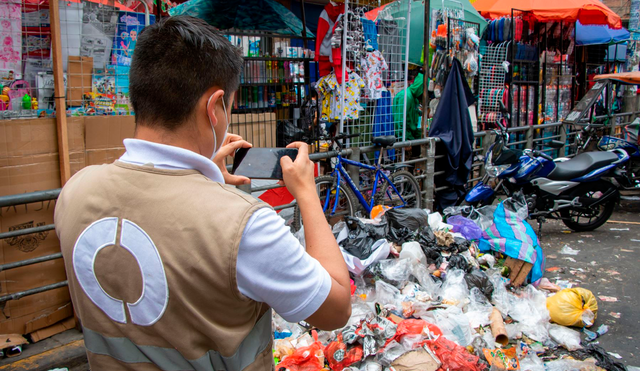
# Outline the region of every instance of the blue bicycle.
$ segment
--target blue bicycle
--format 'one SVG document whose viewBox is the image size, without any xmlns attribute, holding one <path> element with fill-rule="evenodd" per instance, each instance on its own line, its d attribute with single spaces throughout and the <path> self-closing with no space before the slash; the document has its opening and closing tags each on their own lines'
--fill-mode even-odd
<svg viewBox="0 0 640 371">
<path fill-rule="evenodd" d="M 392 147 L 396 140 L 394 135 L 373 138 L 372 142 L 375 146 L 380 147 L 377 165 L 373 166 L 344 158 L 338 154 L 331 175 L 320 176 L 315 179 L 319 197 L 323 205 L 323 210 L 328 221 L 332 226 L 347 216 L 355 216 L 358 211 L 365 211 L 368 218 L 374 206 L 379 205 L 394 207 L 400 207 L 421 208 L 422 204 L 421 189 L 417 180 L 413 174 L 405 169 L 410 166 L 405 164 L 393 165 L 391 175 L 382 164 L 384 150 Z M 374 177 L 360 177 L 366 181 L 362 181 L 359 188 L 345 170 L 345 165 L 351 165 L 370 172 L 375 172 Z M 339 134 L 332 139 L 332 143 L 336 145 L 340 152 L 343 148 L 342 140 L 358 137 L 360 134 Z M 298 230 L 302 224 L 299 208 L 296 206 L 294 213 L 293 228 Z"/>
</svg>

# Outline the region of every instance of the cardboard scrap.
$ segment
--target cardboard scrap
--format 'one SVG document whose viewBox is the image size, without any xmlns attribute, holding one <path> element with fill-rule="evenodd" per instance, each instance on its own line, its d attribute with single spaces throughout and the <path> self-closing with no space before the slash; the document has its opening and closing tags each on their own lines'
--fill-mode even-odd
<svg viewBox="0 0 640 371">
<path fill-rule="evenodd" d="M 74 317 L 70 317 L 63 321 L 37 331 L 30 333 L 33 342 L 37 342 L 41 340 L 45 339 L 73 328 L 77 325 Z"/>
<path fill-rule="evenodd" d="M 525 281 L 527 277 L 533 266 L 532 264 L 524 261 L 507 257 L 505 264 L 510 270 L 510 277 L 511 283 L 514 287 L 518 287 L 522 285 Z"/>
<path fill-rule="evenodd" d="M 432 352 L 425 347 L 405 353 L 394 361 L 391 366 L 397 371 L 435 371 L 439 369 L 442 364 Z"/>
</svg>

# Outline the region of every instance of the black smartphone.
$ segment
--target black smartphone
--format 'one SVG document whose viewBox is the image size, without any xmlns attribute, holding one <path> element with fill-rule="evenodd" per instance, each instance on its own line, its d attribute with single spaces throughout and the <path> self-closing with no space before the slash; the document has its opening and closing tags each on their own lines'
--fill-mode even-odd
<svg viewBox="0 0 640 371">
<path fill-rule="evenodd" d="M 283 179 L 282 169 L 280 163 L 280 159 L 284 156 L 289 156 L 294 162 L 298 153 L 298 149 L 278 148 L 240 148 L 235 153 L 232 172 L 235 175 L 245 176 L 251 179 Z"/>
</svg>

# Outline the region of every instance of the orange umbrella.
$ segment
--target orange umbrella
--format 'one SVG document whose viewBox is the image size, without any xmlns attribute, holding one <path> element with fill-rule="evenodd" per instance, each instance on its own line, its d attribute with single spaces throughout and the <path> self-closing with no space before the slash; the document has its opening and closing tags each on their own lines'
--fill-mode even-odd
<svg viewBox="0 0 640 371">
<path fill-rule="evenodd" d="M 511 16 L 513 8 L 524 11 L 529 11 L 532 17 L 540 22 L 559 21 L 574 22 L 578 20 L 584 25 L 608 25 L 614 29 L 618 29 L 622 27 L 621 18 L 603 3 L 597 0 L 481 0 L 476 0 L 473 5 L 483 17 L 494 19 L 506 16 Z"/>
</svg>

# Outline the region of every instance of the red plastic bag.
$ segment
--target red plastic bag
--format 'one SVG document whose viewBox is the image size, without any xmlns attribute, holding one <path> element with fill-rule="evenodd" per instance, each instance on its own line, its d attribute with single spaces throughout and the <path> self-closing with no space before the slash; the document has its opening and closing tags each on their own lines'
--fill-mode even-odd
<svg viewBox="0 0 640 371">
<path fill-rule="evenodd" d="M 324 366 L 324 360 L 323 345 L 318 340 L 318 336 L 316 331 L 313 331 L 312 334 L 315 342 L 308 346 L 297 349 L 292 355 L 284 357 L 282 361 L 276 365 L 276 370 L 286 369 L 288 371 L 321 371 Z"/>
<path fill-rule="evenodd" d="M 486 369 L 486 365 L 478 363 L 479 357 L 469 353 L 467 349 L 441 336 L 434 340 L 427 340 L 426 343 L 429 347 L 436 355 L 442 363 L 440 370 L 459 371 L 482 371 Z"/>
<path fill-rule="evenodd" d="M 441 330 L 435 325 L 423 320 L 417 319 L 406 319 L 399 323 L 394 337 L 388 340 L 385 346 L 389 344 L 393 340 L 398 341 L 396 342 L 401 343 L 403 337 L 407 335 L 419 335 L 423 333 L 424 326 L 428 328 L 429 332 L 433 333 L 436 336 L 442 336 Z M 424 344 L 424 342 L 420 343 L 416 343 L 416 346 L 420 346 Z"/>
<path fill-rule="evenodd" d="M 345 368 L 361 360 L 363 356 L 363 349 L 361 345 L 359 345 L 347 351 L 347 346 L 343 341 L 341 333 L 335 341 L 328 344 L 324 353 L 330 366 L 331 370 L 337 371 L 341 371 Z"/>
</svg>

